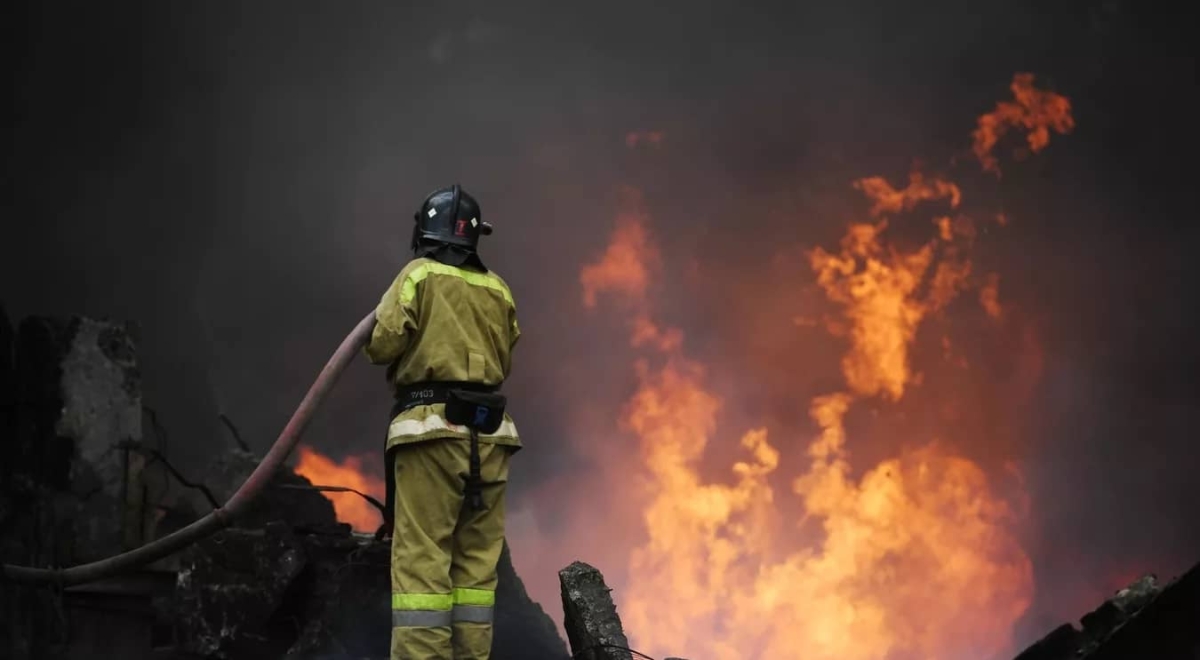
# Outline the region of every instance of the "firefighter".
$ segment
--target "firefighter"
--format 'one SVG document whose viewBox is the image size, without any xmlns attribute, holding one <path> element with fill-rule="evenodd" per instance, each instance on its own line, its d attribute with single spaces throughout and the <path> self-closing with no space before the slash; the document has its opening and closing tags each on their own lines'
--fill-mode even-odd
<svg viewBox="0 0 1200 660">
<path fill-rule="evenodd" d="M 520 335 L 512 293 L 503 279 L 484 265 L 476 249 L 480 237 L 492 233 L 475 199 L 457 185 L 429 194 L 416 213 L 411 245 L 414 255 L 382 297 L 376 311 L 376 325 L 364 352 L 373 364 L 387 365 L 387 377 L 396 397 L 386 441 L 387 511 L 381 536 L 391 532 L 392 660 L 487 659 L 490 655 L 498 562 L 504 541 L 504 500 L 510 458 L 522 445 L 499 388 L 510 373 L 512 350 Z"/>
</svg>

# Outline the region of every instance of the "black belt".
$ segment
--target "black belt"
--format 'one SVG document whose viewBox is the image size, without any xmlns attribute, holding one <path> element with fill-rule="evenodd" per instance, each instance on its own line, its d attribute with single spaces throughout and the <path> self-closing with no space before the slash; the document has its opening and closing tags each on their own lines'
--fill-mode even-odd
<svg viewBox="0 0 1200 660">
<path fill-rule="evenodd" d="M 404 411 L 419 405 L 429 405 L 448 402 L 451 390 L 486 393 L 497 393 L 499 386 L 470 382 L 439 381 L 418 383 L 397 388 L 395 394 L 396 402 L 390 414 L 393 419 Z M 470 440 L 469 471 L 465 486 L 465 492 L 473 509 L 479 510 L 483 508 L 481 493 L 481 471 L 478 433 L 478 429 L 469 425 Z M 394 474 L 389 464 L 387 475 L 389 482 L 386 515 L 391 516 L 393 503 L 391 480 Z"/>
<path fill-rule="evenodd" d="M 474 392 L 480 392 L 493 393 L 499 390 L 498 386 L 481 384 L 476 382 L 439 381 L 418 383 L 397 388 L 395 395 L 395 403 L 390 414 L 393 418 L 404 411 L 419 405 L 443 404 L 447 402 L 450 390 L 464 390 Z"/>
</svg>

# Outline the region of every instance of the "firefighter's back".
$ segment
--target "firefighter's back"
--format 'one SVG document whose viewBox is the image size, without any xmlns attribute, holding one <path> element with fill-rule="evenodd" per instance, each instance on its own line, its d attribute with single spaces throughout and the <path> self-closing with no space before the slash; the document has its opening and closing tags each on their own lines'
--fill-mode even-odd
<svg viewBox="0 0 1200 660">
<path fill-rule="evenodd" d="M 443 264 L 426 258 L 411 261 L 402 272 L 401 298 L 405 302 L 411 301 L 419 320 L 411 349 L 393 366 L 392 381 L 397 386 L 434 381 L 476 382 L 491 385 L 500 385 L 510 373 L 512 350 L 520 334 L 513 297 L 507 283 L 495 273 Z"/>
</svg>

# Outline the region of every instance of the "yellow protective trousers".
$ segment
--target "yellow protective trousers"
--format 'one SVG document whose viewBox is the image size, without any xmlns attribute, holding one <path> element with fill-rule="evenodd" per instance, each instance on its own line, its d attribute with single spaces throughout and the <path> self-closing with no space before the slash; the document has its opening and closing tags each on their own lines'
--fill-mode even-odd
<svg viewBox="0 0 1200 660">
<path fill-rule="evenodd" d="M 391 451 L 394 473 L 394 524 L 391 561 L 392 613 L 391 660 L 488 660 L 492 643 L 492 626 L 498 563 L 504 540 L 504 500 L 511 448 L 490 443 L 480 443 L 483 511 L 472 510 L 463 493 L 469 469 L 469 440 L 445 438 L 395 446 Z"/>
</svg>

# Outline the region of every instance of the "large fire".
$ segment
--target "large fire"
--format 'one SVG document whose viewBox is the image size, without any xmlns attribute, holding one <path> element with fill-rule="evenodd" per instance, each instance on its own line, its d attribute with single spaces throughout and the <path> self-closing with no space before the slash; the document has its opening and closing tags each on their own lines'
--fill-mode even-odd
<svg viewBox="0 0 1200 660">
<path fill-rule="evenodd" d="M 895 456 L 854 474 L 843 420 L 864 400 L 900 401 L 916 382 L 910 350 L 925 319 L 941 311 L 963 291 L 976 287 L 984 314 L 1000 319 L 999 275 L 974 276 L 969 254 L 977 236 L 975 222 L 959 213 L 963 193 L 955 183 L 916 172 L 902 189 L 877 176 L 853 184 L 869 198 L 871 221 L 851 224 L 837 251 L 815 248 L 807 254 L 818 284 L 840 313 L 826 325 L 849 343 L 841 364 L 845 387 L 807 402 L 816 433 L 805 449 L 790 441 L 772 444 L 767 428 L 750 429 L 739 440 L 746 458 L 731 465 L 727 479 L 706 479 L 699 465 L 715 435 L 723 401 L 705 386 L 705 367 L 684 353 L 682 330 L 659 325 L 646 284 L 656 278 L 660 259 L 649 227 L 650 219 L 635 191 L 629 190 L 608 250 L 580 273 L 585 307 L 597 307 L 601 293 L 618 302 L 630 321 L 632 345 L 647 351 L 634 365 L 640 385 L 626 406 L 620 424 L 640 439 L 640 457 L 650 479 L 644 514 L 647 542 L 632 550 L 621 609 L 628 630 L 646 652 L 663 654 L 682 650 L 718 660 L 801 657 L 814 660 L 986 658 L 1008 649 L 1013 624 L 1030 605 L 1033 590 L 1031 562 L 1013 534 L 1022 508 L 997 495 L 983 469 L 942 442 L 894 438 Z M 1066 98 L 1032 88 L 1032 75 L 1016 75 L 1012 88 L 1017 100 L 979 118 L 974 151 L 985 171 L 1000 173 L 993 149 L 1008 128 L 1024 128 L 1032 152 L 1046 146 L 1049 128 L 1066 133 L 1073 125 Z M 939 204 L 927 242 L 905 250 L 889 239 L 889 216 Z M 799 474 L 780 475 L 781 451 L 805 454 Z"/>
<path fill-rule="evenodd" d="M 971 256 L 978 225 L 962 213 L 963 191 L 953 182 L 915 170 L 901 188 L 882 177 L 866 177 L 852 183 L 869 201 L 868 220 L 851 224 L 836 251 L 818 247 L 807 252 L 808 267 L 835 313 L 824 322 L 830 334 L 847 342 L 840 366 L 844 386 L 804 402 L 814 427 L 808 443 L 773 439 L 765 426 L 744 431 L 739 442 L 744 458 L 730 464 L 724 478 L 706 478 L 700 466 L 716 436 L 724 401 L 705 386 L 706 366 L 684 351 L 685 332 L 660 323 L 648 288 L 663 266 L 639 191 L 627 188 L 608 249 L 580 273 L 585 308 L 613 301 L 628 322 L 630 346 L 643 352 L 633 365 L 639 384 L 620 416 L 620 426 L 637 437 L 646 479 L 642 509 L 646 541 L 629 552 L 628 585 L 618 596 L 626 628 L 644 652 L 680 652 L 717 660 L 802 657 L 811 660 L 931 660 L 991 657 L 1008 650 L 1013 624 L 1029 607 L 1033 590 L 1031 562 L 1013 533 L 1027 505 L 1021 492 L 1011 501 L 1000 495 L 985 470 L 941 438 L 887 438 L 892 456 L 869 466 L 852 464 L 845 421 L 865 404 L 899 404 L 919 382 L 911 350 L 924 322 L 973 289 L 983 314 L 998 321 L 1005 317 L 998 273 L 977 274 Z M 1017 74 L 1011 86 L 1015 99 L 978 118 L 972 151 L 984 171 L 1000 175 L 996 147 L 1009 130 L 1024 130 L 1028 154 L 1047 147 L 1051 130 L 1065 134 L 1075 126 L 1066 97 L 1034 88 L 1031 74 Z M 338 463 L 302 446 L 297 471 L 319 485 L 347 486 L 381 497 L 383 481 L 366 475 L 356 457 Z M 901 247 L 889 234 L 893 221 L 933 205 L 928 239 L 914 247 Z M 379 524 L 378 512 L 355 494 L 329 494 L 340 519 L 365 532 Z M 629 146 L 661 143 L 661 133 L 629 136 Z M 947 359 L 954 355 L 951 337 L 940 338 Z M 788 458 L 799 471 L 783 475 Z M 1008 217 L 996 215 L 998 226 L 1008 226 Z"/>
</svg>

